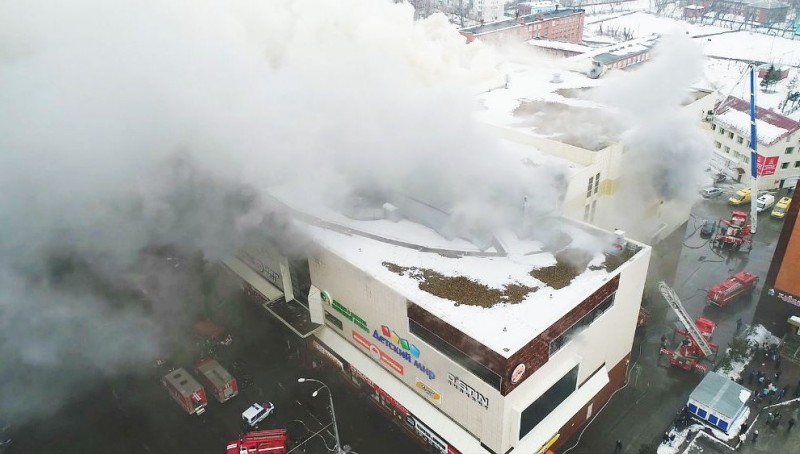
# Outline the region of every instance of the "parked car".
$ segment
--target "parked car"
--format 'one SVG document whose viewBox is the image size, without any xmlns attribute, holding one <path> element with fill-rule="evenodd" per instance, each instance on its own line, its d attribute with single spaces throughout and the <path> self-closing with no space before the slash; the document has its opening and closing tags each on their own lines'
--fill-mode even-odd
<svg viewBox="0 0 800 454">
<path fill-rule="evenodd" d="M 720 188 L 714 187 L 709 187 L 702 189 L 700 192 L 701 196 L 708 199 L 717 197 L 721 195 L 722 195 L 722 190 Z"/>
<path fill-rule="evenodd" d="M 270 402 L 266 402 L 262 404 L 256 403 L 252 405 L 242 413 L 242 418 L 250 427 L 254 427 L 274 412 L 275 406 Z"/>
<path fill-rule="evenodd" d="M 714 220 L 706 219 L 703 223 L 700 229 L 700 237 L 711 237 L 715 230 L 716 223 Z"/>
</svg>

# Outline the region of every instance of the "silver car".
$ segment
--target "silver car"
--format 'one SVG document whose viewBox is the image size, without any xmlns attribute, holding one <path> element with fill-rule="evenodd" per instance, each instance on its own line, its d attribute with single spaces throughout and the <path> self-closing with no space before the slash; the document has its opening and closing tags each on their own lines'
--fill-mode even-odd
<svg viewBox="0 0 800 454">
<path fill-rule="evenodd" d="M 702 189 L 700 192 L 701 196 L 708 199 L 714 198 L 719 196 L 723 193 L 721 189 L 716 187 L 709 187 Z"/>
</svg>

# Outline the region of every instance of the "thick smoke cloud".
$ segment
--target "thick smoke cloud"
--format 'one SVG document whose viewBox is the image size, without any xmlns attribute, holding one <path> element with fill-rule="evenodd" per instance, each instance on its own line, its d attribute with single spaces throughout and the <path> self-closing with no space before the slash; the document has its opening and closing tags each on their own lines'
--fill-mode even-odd
<svg viewBox="0 0 800 454">
<path fill-rule="evenodd" d="M 689 87 L 702 76 L 702 55 L 699 48 L 689 38 L 678 35 L 663 36 L 654 50 L 653 60 L 635 72 L 619 75 L 597 91 L 602 102 L 611 107 L 611 118 L 621 135 L 624 150 L 620 179 L 620 190 L 615 198 L 617 212 L 614 216 L 627 224 L 624 228 L 645 237 L 656 226 L 648 224 L 646 213 L 650 212 L 654 204 L 691 205 L 697 198 L 697 191 L 706 179 L 704 172 L 712 150 L 710 140 L 696 124 L 702 112 L 689 112 L 682 107 L 690 100 Z"/>
<path fill-rule="evenodd" d="M 491 152 L 498 145 L 476 127 L 471 87 L 475 82 L 497 77 L 492 55 L 478 44 L 467 46 L 440 15 L 415 23 L 409 5 L 371 0 L 307 1 L 76 1 L 65 3 L 32 1 L 0 3 L 0 321 L 2 328 L 0 376 L 6 377 L 0 398 L 3 413 L 19 421 L 36 412 L 54 408 L 90 377 L 121 372 L 161 355 L 172 319 L 192 317 L 191 302 L 201 293 L 201 283 L 170 278 L 165 261 L 141 254 L 152 245 L 169 244 L 214 260 L 228 255 L 253 231 L 286 239 L 286 220 L 271 209 L 265 188 L 286 184 L 310 199 L 342 200 L 355 191 L 380 194 L 399 190 L 421 194 L 453 210 L 466 227 L 484 218 L 498 224 L 518 213 L 522 194 L 536 194 L 550 207 L 559 194 L 550 184 L 556 177 L 520 169 L 518 162 Z"/>
</svg>

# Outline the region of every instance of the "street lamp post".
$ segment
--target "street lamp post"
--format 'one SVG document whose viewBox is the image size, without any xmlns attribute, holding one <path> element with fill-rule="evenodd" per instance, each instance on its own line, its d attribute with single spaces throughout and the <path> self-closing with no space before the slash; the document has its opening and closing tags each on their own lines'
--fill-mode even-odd
<svg viewBox="0 0 800 454">
<path fill-rule="evenodd" d="M 330 407 L 332 417 L 332 421 L 336 444 L 336 454 L 345 454 L 345 452 L 342 448 L 340 442 L 337 424 L 331 390 L 325 383 L 319 380 L 308 378 L 297 378 L 299 383 L 309 382 L 313 382 L 317 383 L 321 385 L 321 387 L 312 393 L 312 397 L 316 397 L 321 389 L 323 388 L 327 389 L 329 395 Z"/>
</svg>

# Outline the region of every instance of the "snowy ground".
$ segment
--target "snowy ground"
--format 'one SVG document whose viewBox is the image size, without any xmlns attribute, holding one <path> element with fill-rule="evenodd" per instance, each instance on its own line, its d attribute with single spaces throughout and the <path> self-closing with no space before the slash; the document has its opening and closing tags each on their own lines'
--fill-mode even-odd
<svg viewBox="0 0 800 454">
<path fill-rule="evenodd" d="M 746 339 L 750 345 L 755 345 L 762 346 L 765 342 L 769 344 L 780 344 L 780 339 L 772 334 L 762 325 L 756 325 L 748 330 Z M 721 369 L 719 372 L 734 381 L 742 377 L 742 373 L 744 369 L 753 359 L 753 353 L 751 350 L 750 355 L 740 361 L 732 362 L 730 370 L 722 371 Z"/>
</svg>

